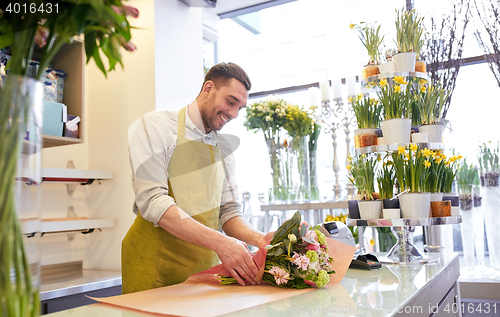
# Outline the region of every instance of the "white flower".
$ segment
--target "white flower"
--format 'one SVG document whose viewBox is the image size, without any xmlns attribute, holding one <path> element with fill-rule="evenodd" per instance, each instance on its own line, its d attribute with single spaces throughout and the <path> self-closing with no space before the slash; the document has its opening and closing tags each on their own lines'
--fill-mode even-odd
<svg viewBox="0 0 500 317">
<path fill-rule="evenodd" d="M 269 111 L 270 114 L 273 114 L 274 112 L 271 108 Z"/>
<path fill-rule="evenodd" d="M 289 234 L 288 237 L 288 239 L 291 240 L 289 241 L 293 243 L 297 241 L 297 237 L 292 233 L 293 234 Z"/>
<path fill-rule="evenodd" d="M 270 116 L 266 116 L 265 120 L 268 121 L 272 121 L 272 118 Z"/>
<path fill-rule="evenodd" d="M 264 108 L 260 105 L 259 105 L 255 108 L 259 111 L 262 111 L 263 109 Z"/>
</svg>

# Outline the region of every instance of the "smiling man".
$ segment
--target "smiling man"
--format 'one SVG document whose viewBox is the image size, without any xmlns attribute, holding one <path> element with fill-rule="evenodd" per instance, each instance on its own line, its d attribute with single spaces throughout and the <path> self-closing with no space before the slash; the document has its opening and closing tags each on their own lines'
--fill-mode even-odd
<svg viewBox="0 0 500 317">
<path fill-rule="evenodd" d="M 250 255 L 246 244 L 262 247 L 266 243 L 264 234 L 253 229 L 242 216 L 239 205 L 236 201 L 236 186 L 234 182 L 234 160 L 231 153 L 234 149 L 218 132 L 246 106 L 251 83 L 243 69 L 234 63 L 220 63 L 211 68 L 206 76 L 199 95 L 191 104 L 179 111 L 153 111 L 136 120 L 129 128 L 129 147 L 133 189 L 135 193 L 134 212 L 137 216 L 122 243 L 122 290 L 123 294 L 175 284 L 183 282 L 191 275 L 222 263 L 243 286 L 245 279 L 253 283 L 258 270 Z M 218 232 L 221 227 L 226 234 Z"/>
</svg>

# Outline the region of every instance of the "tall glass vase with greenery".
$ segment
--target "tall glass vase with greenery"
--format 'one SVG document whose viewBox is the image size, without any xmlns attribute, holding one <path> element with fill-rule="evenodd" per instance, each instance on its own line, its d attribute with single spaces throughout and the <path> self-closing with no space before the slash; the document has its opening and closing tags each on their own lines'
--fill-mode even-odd
<svg viewBox="0 0 500 317">
<path fill-rule="evenodd" d="M 285 168 L 283 164 L 286 147 L 282 140 L 281 131 L 287 121 L 286 109 L 291 105 L 285 101 L 274 96 L 272 96 L 263 101 L 256 102 L 246 108 L 246 119 L 244 124 L 248 130 L 253 130 L 256 134 L 259 130 L 263 132 L 268 150 L 270 162 L 272 181 L 272 186 L 269 193 L 269 202 L 280 202 L 288 200 L 288 180 Z"/>
<path fill-rule="evenodd" d="M 2 3 L 0 10 L 0 48 L 10 47 L 12 57 L 6 66 L 8 74 L 0 84 L 0 163 L 2 174 L 0 185 L 0 259 L 0 316 L 39 316 L 38 281 L 32 278 L 32 272 L 39 270 L 39 266 L 30 264 L 23 240 L 26 223 L 21 228 L 16 212 L 15 187 L 18 170 L 23 170 L 29 160 L 23 161 L 19 153 L 32 153 L 37 151 L 41 137 L 41 116 L 32 113 L 34 107 L 40 110 L 43 96 L 40 83 L 35 80 L 40 79 L 46 68 L 62 46 L 72 41 L 74 36 L 84 34 L 87 63 L 92 57 L 104 74 L 115 68 L 116 63 L 121 63 L 120 47 L 133 51 L 136 47 L 130 42 L 131 36 L 127 16 L 138 17 L 138 10 L 123 4 L 121 0 L 104 1 L 104 0 L 59 1 L 57 9 L 48 10 L 49 2 L 38 0 L 16 2 L 22 7 L 27 7 L 31 10 L 16 10 L 12 3 Z M 33 80 L 28 78 L 29 64 L 35 56 L 41 61 Z M 100 56 L 100 51 L 109 59 L 109 68 L 105 69 Z M 31 175 L 28 180 L 35 185 L 39 185 L 40 175 Z M 25 175 L 21 173 L 21 179 L 25 181 Z M 34 228 L 35 234 L 40 228 Z M 37 145 L 29 142 L 36 141 Z M 27 127 L 29 131 L 26 136 Z"/>
<path fill-rule="evenodd" d="M 309 154 L 310 176 L 310 200 L 319 200 L 320 196 L 319 191 L 317 169 L 317 150 L 318 140 L 321 130 L 321 124 L 320 126 L 319 121 L 315 116 L 315 111 L 316 107 L 314 106 L 310 108 L 310 114 L 312 118 L 312 124 L 311 131 L 309 134 Z"/>
</svg>

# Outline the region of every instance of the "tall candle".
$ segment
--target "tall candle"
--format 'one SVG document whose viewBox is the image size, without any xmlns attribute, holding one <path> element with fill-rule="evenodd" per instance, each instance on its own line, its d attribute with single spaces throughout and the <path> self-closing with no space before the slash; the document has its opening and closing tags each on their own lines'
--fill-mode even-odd
<svg viewBox="0 0 500 317">
<path fill-rule="evenodd" d="M 357 95 L 357 85 L 355 76 L 351 76 L 347 77 L 347 88 L 348 96 L 353 96 Z"/>
<path fill-rule="evenodd" d="M 316 87 L 312 87 L 307 90 L 309 90 L 310 100 L 310 106 L 316 106 L 318 105 L 317 98 L 317 93 L 318 89 Z"/>
<path fill-rule="evenodd" d="M 342 79 L 338 78 L 332 81 L 334 82 L 332 83 L 333 87 L 333 98 L 336 99 L 342 99 L 342 85 L 341 80 Z"/>
<path fill-rule="evenodd" d="M 330 100 L 329 95 L 329 80 L 320 82 L 321 97 L 323 102 L 325 101 L 329 101 Z"/>
</svg>

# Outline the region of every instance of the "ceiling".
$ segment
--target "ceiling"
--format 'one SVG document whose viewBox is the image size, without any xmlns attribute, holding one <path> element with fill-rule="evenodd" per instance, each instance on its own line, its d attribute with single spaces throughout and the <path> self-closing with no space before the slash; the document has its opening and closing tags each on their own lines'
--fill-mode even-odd
<svg viewBox="0 0 500 317">
<path fill-rule="evenodd" d="M 214 8 L 208 8 L 208 10 L 214 13 L 219 15 L 220 14 L 229 12 L 248 7 L 268 2 L 272 2 L 273 1 L 265 0 L 217 0 L 216 7 Z"/>
</svg>

